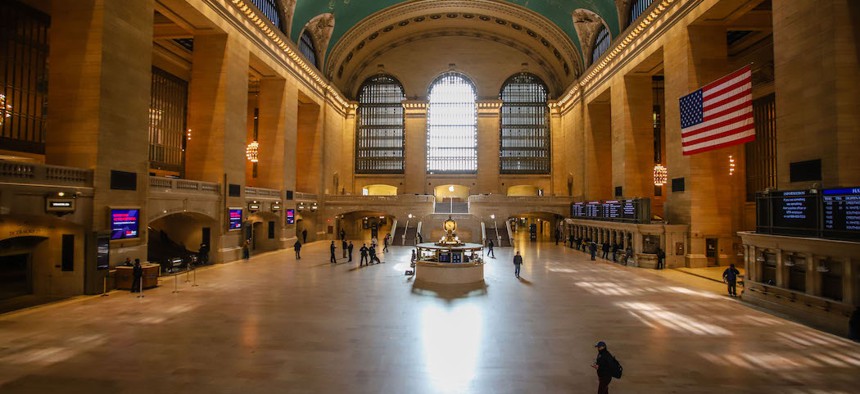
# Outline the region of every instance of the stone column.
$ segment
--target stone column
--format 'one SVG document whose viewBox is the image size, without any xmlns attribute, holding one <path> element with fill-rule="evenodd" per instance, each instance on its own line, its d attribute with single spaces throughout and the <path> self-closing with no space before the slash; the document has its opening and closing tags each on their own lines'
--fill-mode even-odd
<svg viewBox="0 0 860 394">
<path fill-rule="evenodd" d="M 432 190 L 428 189 L 426 180 L 427 164 L 426 148 L 427 142 L 427 111 L 428 101 L 406 100 L 403 103 L 405 114 L 405 126 L 406 142 L 405 147 L 406 162 L 404 178 L 403 193 L 432 194 Z"/>
<path fill-rule="evenodd" d="M 806 258 L 806 267 L 805 286 L 806 294 L 817 296 L 821 296 L 821 273 L 817 271 L 821 263 L 821 259 L 825 256 L 818 256 L 810 253 L 803 256 Z"/>
<path fill-rule="evenodd" d="M 151 82 L 154 0 L 123 2 L 100 0 L 49 2 L 53 18 L 49 33 L 50 53 L 48 100 L 51 104 L 45 146 L 45 159 L 48 164 L 94 169 L 94 190 L 93 205 L 96 209 L 91 213 L 92 230 L 99 231 L 109 230 L 108 206 L 141 206 L 140 219 L 148 217 L 146 206 L 148 185 L 148 132 Z M 139 239 L 111 243 L 112 261 L 124 256 L 147 259 L 147 222 L 141 219 Z M 111 190 L 111 174 L 113 170 L 136 174 L 135 191 Z M 94 264 L 86 263 L 88 272 Z M 96 274 L 99 284 L 102 277 Z"/>
<path fill-rule="evenodd" d="M 588 104 L 587 109 L 588 118 L 586 122 L 585 139 L 582 143 L 586 144 L 584 149 L 585 155 L 584 171 L 585 198 L 589 200 L 602 199 L 608 199 L 613 196 L 612 179 L 611 146 L 612 142 L 611 123 L 611 106 L 606 98 L 606 102 L 593 102 Z"/>
<path fill-rule="evenodd" d="M 857 286 L 860 285 L 856 276 L 856 268 L 857 268 L 851 258 L 847 257 L 841 260 L 843 269 L 842 276 L 842 280 L 843 302 L 855 305 L 860 304 L 860 297 L 858 297 L 860 290 Z"/>
<path fill-rule="evenodd" d="M 478 108 L 478 160 L 477 189 L 473 193 L 497 193 L 501 192 L 499 146 L 500 148 L 500 109 L 502 105 L 502 100 L 481 100 L 477 102 Z"/>
<path fill-rule="evenodd" d="M 774 251 L 776 258 L 776 287 L 787 288 L 787 276 L 785 271 L 786 267 L 784 267 L 782 250 L 778 249 Z"/>
<path fill-rule="evenodd" d="M 624 196 L 636 196 L 649 197 L 653 196 L 653 121 L 652 117 L 653 107 L 653 93 L 651 76 L 635 74 L 616 79 L 611 89 L 612 101 L 611 109 L 612 115 L 612 187 L 621 186 Z"/>
</svg>

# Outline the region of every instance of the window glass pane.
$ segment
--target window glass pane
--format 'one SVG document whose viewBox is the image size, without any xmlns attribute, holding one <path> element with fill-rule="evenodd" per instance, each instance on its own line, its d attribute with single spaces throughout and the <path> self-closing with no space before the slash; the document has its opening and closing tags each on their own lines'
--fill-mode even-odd
<svg viewBox="0 0 860 394">
<path fill-rule="evenodd" d="M 379 75 L 368 79 L 360 90 L 358 99 L 359 103 L 356 136 L 356 149 L 355 172 L 360 174 L 379 173 L 404 173 L 404 114 L 402 101 L 406 98 L 401 84 L 391 76 Z"/>
<path fill-rule="evenodd" d="M 184 150 L 186 134 L 186 123 L 188 84 L 187 82 L 158 68 L 152 68 L 152 80 L 149 131 L 149 159 L 151 168 L 159 169 L 181 173 L 184 157 Z"/>
<path fill-rule="evenodd" d="M 281 29 L 280 19 L 280 15 L 278 7 L 275 0 L 252 0 L 253 4 L 262 12 L 264 16 L 268 19 L 279 29 Z"/>
<path fill-rule="evenodd" d="M 548 121 L 547 91 L 542 81 L 532 74 L 522 73 L 510 78 L 503 87 L 500 97 L 503 102 L 501 109 L 500 164 L 500 173 L 511 174 L 547 174 L 550 170 L 550 139 Z"/>
<path fill-rule="evenodd" d="M 602 24 L 598 33 L 597 33 L 592 54 L 592 64 L 594 64 L 606 50 L 608 50 L 610 43 L 609 31 Z"/>
<path fill-rule="evenodd" d="M 651 4 L 654 0 L 635 0 L 631 6 L 630 10 L 629 21 L 628 25 L 633 24 Z"/>
<path fill-rule="evenodd" d="M 477 135 L 476 92 L 474 86 L 464 75 L 452 72 L 443 75 L 435 80 L 430 90 L 428 117 L 427 158 L 427 173 L 475 173 L 477 169 Z"/>
<path fill-rule="evenodd" d="M 315 45 L 313 39 L 309 33 L 306 30 L 301 36 L 299 44 L 299 49 L 303 56 L 314 66 L 318 68 L 316 52 Z"/>
</svg>

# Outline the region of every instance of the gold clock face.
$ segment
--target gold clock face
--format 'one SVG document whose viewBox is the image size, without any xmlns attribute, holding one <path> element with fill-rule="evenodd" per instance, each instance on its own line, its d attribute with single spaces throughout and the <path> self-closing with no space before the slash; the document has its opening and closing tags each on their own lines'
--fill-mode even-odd
<svg viewBox="0 0 860 394">
<path fill-rule="evenodd" d="M 446 220 L 443 225 L 443 229 L 448 232 L 452 232 L 457 229 L 456 228 L 456 222 L 452 220 Z"/>
</svg>

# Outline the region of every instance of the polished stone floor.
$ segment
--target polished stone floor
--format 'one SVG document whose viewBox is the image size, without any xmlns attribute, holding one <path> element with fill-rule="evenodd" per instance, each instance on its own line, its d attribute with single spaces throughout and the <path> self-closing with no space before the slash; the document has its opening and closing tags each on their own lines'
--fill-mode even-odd
<svg viewBox="0 0 860 394">
<path fill-rule="evenodd" d="M 753 309 L 722 295 L 722 285 L 689 275 L 624 267 L 606 262 L 590 262 L 585 254 L 548 243 L 520 243 L 525 259 L 521 280 L 513 277 L 512 248 L 498 248 L 486 268 L 486 286 L 478 288 L 437 288 L 416 286 L 404 273 L 411 250 L 397 246 L 384 256 L 384 264 L 358 268 L 357 262 L 328 264 L 328 242 L 317 242 L 304 247 L 302 260 L 296 261 L 291 250 L 262 254 L 249 260 L 198 270 L 196 288 L 179 276 L 175 294 L 172 277 L 140 299 L 126 292 L 113 292 L 107 297 L 89 297 L 0 316 L 0 393 L 587 393 L 596 391 L 597 381 L 591 363 L 595 355 L 594 342 L 604 339 L 625 368 L 624 377 L 609 386 L 614 393 L 857 393 L 860 388 L 860 345 Z"/>
</svg>

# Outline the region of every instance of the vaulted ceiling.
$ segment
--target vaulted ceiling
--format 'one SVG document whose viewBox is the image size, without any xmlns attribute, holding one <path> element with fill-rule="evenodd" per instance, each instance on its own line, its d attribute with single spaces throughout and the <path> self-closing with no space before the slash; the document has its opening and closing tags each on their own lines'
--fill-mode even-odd
<svg viewBox="0 0 860 394">
<path fill-rule="evenodd" d="M 329 49 L 336 44 L 345 33 L 364 19 L 373 14 L 387 8 L 411 1 L 395 0 L 296 0 L 290 31 L 291 37 L 298 37 L 305 25 L 318 15 L 328 13 L 333 14 L 336 21 L 329 45 Z M 575 10 L 582 9 L 591 11 L 602 17 L 609 27 L 613 37 L 620 31 L 616 0 L 497 0 L 513 4 L 541 15 L 559 27 L 577 47 L 581 47 L 574 26 L 572 15 Z M 455 11 L 458 6 L 469 1 L 450 1 L 450 8 Z M 623 4 L 630 2 L 622 0 Z"/>
</svg>

